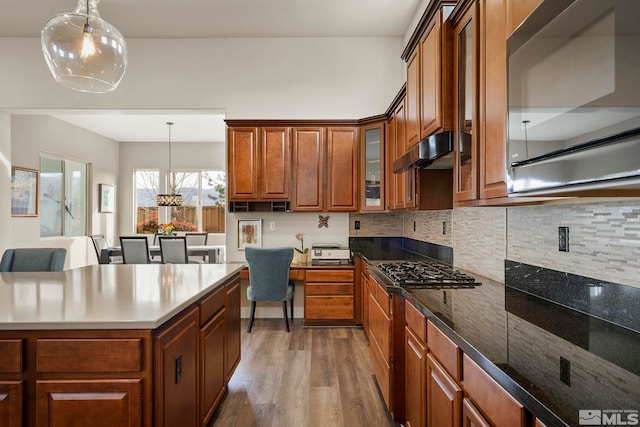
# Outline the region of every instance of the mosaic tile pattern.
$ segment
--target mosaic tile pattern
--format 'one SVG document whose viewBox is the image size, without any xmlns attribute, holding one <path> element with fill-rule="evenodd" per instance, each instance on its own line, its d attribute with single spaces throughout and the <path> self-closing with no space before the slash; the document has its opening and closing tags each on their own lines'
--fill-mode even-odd
<svg viewBox="0 0 640 427">
<path fill-rule="evenodd" d="M 512 207 L 508 209 L 506 258 L 548 268 L 613 282 L 640 287 L 640 201 L 632 201 L 561 205 L 555 205 Z M 558 230 L 560 226 L 569 226 L 569 252 L 559 252 L 558 247 Z M 454 259 L 459 259 L 457 247 L 454 247 Z"/>
<path fill-rule="evenodd" d="M 351 213 L 349 216 L 349 237 L 402 237 L 403 229 L 403 213 L 377 213 L 357 214 Z M 356 231 L 354 227 L 355 221 L 360 221 L 360 229 Z"/>
<path fill-rule="evenodd" d="M 442 210 L 438 211 L 424 211 L 408 212 L 404 214 L 404 228 L 403 237 L 424 241 L 445 246 L 452 247 L 453 239 L 453 229 L 452 224 L 453 214 L 453 210 Z M 443 224 L 445 233 L 443 235 Z M 414 229 L 414 221 L 415 223 L 415 232 Z"/>
<path fill-rule="evenodd" d="M 500 207 L 471 207 L 467 208 L 456 208 L 453 212 L 453 226 L 454 230 L 453 237 L 454 261 L 455 266 L 499 282 L 504 284 L 504 265 L 506 242 L 506 208 Z"/>
</svg>

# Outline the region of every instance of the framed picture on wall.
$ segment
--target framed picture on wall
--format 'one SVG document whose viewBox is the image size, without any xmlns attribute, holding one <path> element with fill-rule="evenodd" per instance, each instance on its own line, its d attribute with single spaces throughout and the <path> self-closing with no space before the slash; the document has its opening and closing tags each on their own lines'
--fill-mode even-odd
<svg viewBox="0 0 640 427">
<path fill-rule="evenodd" d="M 11 216 L 18 216 L 34 217 L 38 216 L 38 180 L 39 174 L 37 170 L 18 167 L 12 167 L 11 182 Z"/>
<path fill-rule="evenodd" d="M 262 246 L 261 236 L 262 232 L 262 220 L 238 220 L 238 249 L 241 250 L 249 246 Z"/>
<path fill-rule="evenodd" d="M 115 186 L 108 184 L 99 184 L 99 192 L 100 196 L 99 205 L 99 212 L 104 213 L 113 213 L 115 210 Z"/>
</svg>

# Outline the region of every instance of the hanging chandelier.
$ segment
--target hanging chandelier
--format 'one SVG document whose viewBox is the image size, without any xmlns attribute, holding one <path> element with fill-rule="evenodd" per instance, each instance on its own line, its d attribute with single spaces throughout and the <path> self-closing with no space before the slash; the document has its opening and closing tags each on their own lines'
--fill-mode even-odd
<svg viewBox="0 0 640 427">
<path fill-rule="evenodd" d="M 171 167 L 171 160 L 172 156 L 171 151 L 171 127 L 173 124 L 173 122 L 167 122 L 169 129 L 169 147 L 168 178 L 168 192 L 172 192 L 172 194 L 157 194 L 157 206 L 182 206 L 182 195 L 178 194 L 175 194 L 175 190 L 173 182 L 173 175 Z"/>
<path fill-rule="evenodd" d="M 115 90 L 123 77 L 127 66 L 127 47 L 123 36 L 114 26 L 100 18 L 97 7 L 100 0 L 79 0 L 76 9 L 72 12 L 59 14 L 50 19 L 45 25 L 41 33 L 41 45 L 46 62 L 55 80 L 64 87 L 79 91 L 93 93 L 105 93 Z"/>
</svg>

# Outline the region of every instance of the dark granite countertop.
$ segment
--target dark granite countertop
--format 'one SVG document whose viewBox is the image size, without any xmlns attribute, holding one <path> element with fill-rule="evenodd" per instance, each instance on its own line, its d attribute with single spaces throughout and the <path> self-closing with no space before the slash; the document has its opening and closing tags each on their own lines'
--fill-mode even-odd
<svg viewBox="0 0 640 427">
<path fill-rule="evenodd" d="M 395 287 L 373 268 L 372 273 L 393 292 L 400 293 L 417 307 L 467 354 L 547 426 L 578 425 L 579 410 L 607 410 L 640 411 L 640 333 L 635 329 L 639 311 L 635 306 L 640 299 L 640 290 L 628 286 L 599 282 L 595 288 L 593 280 L 581 280 L 579 276 L 562 279 L 565 274 L 505 260 L 507 285 L 470 273 L 483 285 L 469 289 L 417 289 Z M 351 249 L 370 262 L 385 260 L 415 260 L 426 256 L 451 264 L 453 257 L 450 248 L 424 248 L 430 245 L 401 238 L 366 238 L 364 243 L 352 238 Z M 592 294 L 608 294 L 606 300 L 587 303 L 584 294 L 590 290 Z M 534 276 L 542 280 L 530 281 L 532 271 L 536 272 Z"/>
</svg>

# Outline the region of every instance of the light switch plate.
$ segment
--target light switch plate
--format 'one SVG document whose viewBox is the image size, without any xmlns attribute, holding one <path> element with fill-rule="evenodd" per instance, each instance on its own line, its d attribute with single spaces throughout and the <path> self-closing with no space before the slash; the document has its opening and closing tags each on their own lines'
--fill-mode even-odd
<svg viewBox="0 0 640 427">
<path fill-rule="evenodd" d="M 569 227 L 563 226 L 559 227 L 558 228 L 558 237 L 559 251 L 568 252 L 569 252 Z"/>
</svg>

